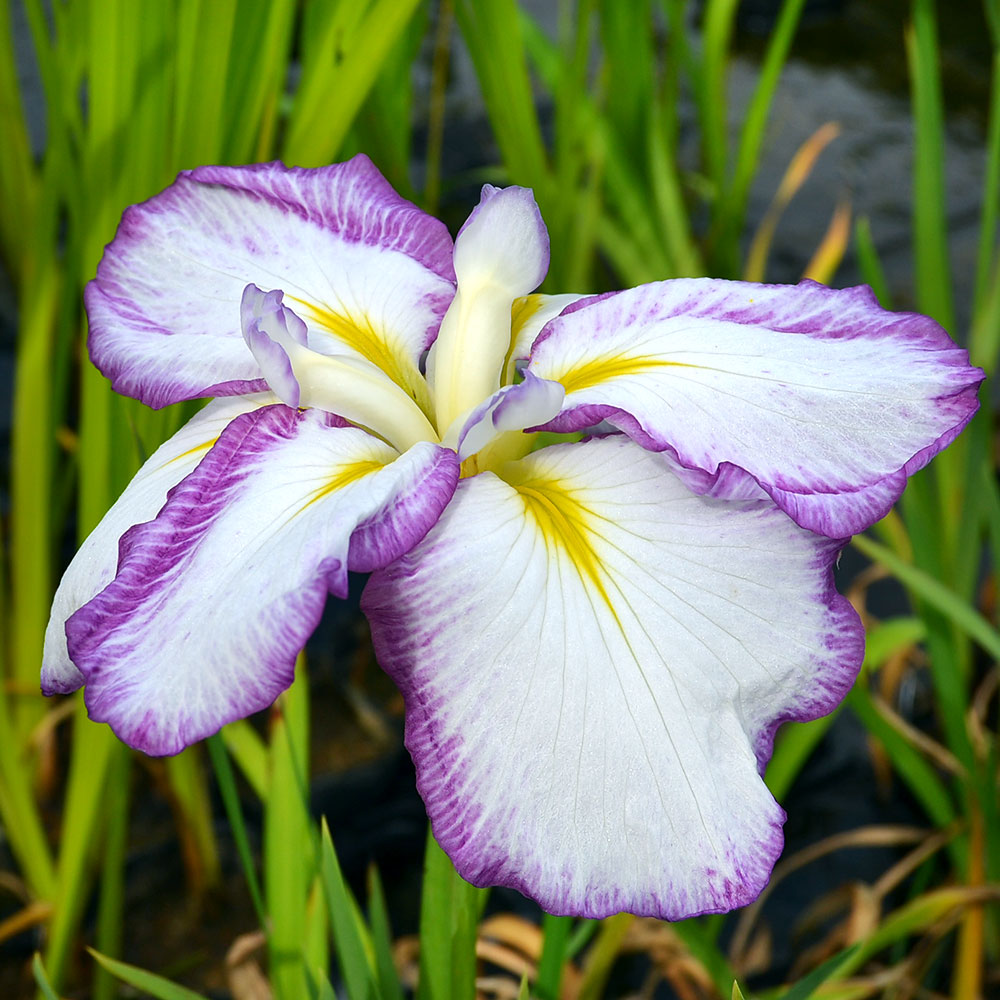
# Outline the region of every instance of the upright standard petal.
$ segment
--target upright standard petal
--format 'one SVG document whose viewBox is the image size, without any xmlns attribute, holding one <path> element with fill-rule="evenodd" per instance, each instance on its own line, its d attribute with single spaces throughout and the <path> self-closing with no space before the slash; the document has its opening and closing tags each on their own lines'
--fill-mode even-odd
<svg viewBox="0 0 1000 1000">
<path fill-rule="evenodd" d="M 427 361 L 428 380 L 434 392 L 437 424 L 441 431 L 499 389 L 511 340 L 513 301 L 533 291 L 545 276 L 549 261 L 549 237 L 531 190 L 519 187 L 497 188 L 485 184 L 479 204 L 460 231 L 455 241 L 454 263 L 458 287 Z"/>
<path fill-rule="evenodd" d="M 349 354 L 375 364 L 415 397 L 425 391 L 418 367 L 420 355 L 430 345 L 454 293 L 451 239 L 445 227 L 397 195 L 367 158 L 359 155 L 347 163 L 310 170 L 275 163 L 246 167 L 205 167 L 182 173 L 173 185 L 145 203 L 129 208 L 86 293 L 92 359 L 117 390 L 157 407 L 184 399 L 263 389 L 260 372 L 241 335 L 239 302 L 249 281 L 267 290 L 279 287 L 307 325 L 309 347 L 324 354 Z"/>
<path fill-rule="evenodd" d="M 867 287 L 833 290 L 809 281 L 795 286 L 758 285 L 709 279 L 679 279 L 585 300 L 550 322 L 534 345 L 528 371 L 562 383 L 567 391 L 564 410 L 547 429 L 577 430 L 606 419 L 649 449 L 671 451 L 690 473 L 686 478 L 692 488 L 725 497 L 746 496 L 750 477 L 801 525 L 832 537 L 857 533 L 885 514 L 902 491 L 906 479 L 955 438 L 977 409 L 976 390 L 983 376 L 937 324 L 924 316 L 883 311 Z"/>
<path fill-rule="evenodd" d="M 81 686 L 85 680 L 69 657 L 66 648 L 65 623 L 70 615 L 106 587 L 115 577 L 120 538 L 131 526 L 153 519 L 165 503 L 168 491 L 193 471 L 231 421 L 242 414 L 276 403 L 275 396 L 267 392 L 212 401 L 155 451 L 138 472 L 124 492 L 81 546 L 63 577 L 56 592 L 45 635 L 41 681 L 44 694 L 67 693 Z"/>
<path fill-rule="evenodd" d="M 68 653 L 86 680 L 86 703 L 92 719 L 108 722 L 123 741 L 150 754 L 171 754 L 217 730 L 225 723 L 265 707 L 292 681 L 295 657 L 318 622 L 328 592 L 346 596 L 348 568 L 368 571 L 386 565 L 422 538 L 450 499 L 459 473 L 456 454 L 425 441 L 403 455 L 369 435 L 319 410 L 299 412 L 278 404 L 240 417 L 231 423 L 196 470 L 171 491 L 156 520 L 136 526 L 124 536 L 115 580 L 67 621 Z"/>
<path fill-rule="evenodd" d="M 622 910 L 672 919 L 744 905 L 760 892 L 781 849 L 783 813 L 760 779 L 778 723 L 826 714 L 850 688 L 863 656 L 862 629 L 855 613 L 833 587 L 831 568 L 840 544 L 799 528 L 769 501 L 729 502 L 693 495 L 673 473 L 670 460 L 619 436 L 545 448 L 505 468 L 503 480 L 487 473 L 462 481 L 442 518 L 418 547 L 371 579 L 362 598 L 380 663 L 393 676 L 407 700 L 406 737 L 436 837 L 469 882 L 517 887 L 552 912 L 599 917 Z"/>
</svg>

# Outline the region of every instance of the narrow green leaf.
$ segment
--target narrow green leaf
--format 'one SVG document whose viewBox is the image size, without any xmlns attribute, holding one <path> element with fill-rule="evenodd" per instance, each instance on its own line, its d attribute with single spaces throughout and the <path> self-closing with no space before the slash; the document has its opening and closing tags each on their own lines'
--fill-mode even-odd
<svg viewBox="0 0 1000 1000">
<path fill-rule="evenodd" d="M 1000 260 L 996 259 L 997 226 L 1000 215 L 1000 2 L 996 0 L 984 0 L 984 8 L 989 26 L 993 50 L 991 67 L 986 148 L 987 156 L 982 203 L 973 312 L 977 314 L 983 309 L 985 298 L 996 288 L 991 287 L 990 277 L 995 265 L 1000 268 Z"/>
<path fill-rule="evenodd" d="M 846 702 L 871 734 L 882 744 L 892 763 L 894 770 L 907 786 L 935 825 L 941 827 L 948 825 L 955 818 L 955 805 L 938 773 L 908 741 L 879 714 L 863 687 L 857 686 L 847 695 Z"/>
<path fill-rule="evenodd" d="M 378 996 L 378 975 L 375 967 L 373 947 L 356 901 L 344 879 L 324 817 L 321 824 L 322 875 L 329 918 L 335 944 L 336 956 L 350 1000 L 369 1000 Z"/>
<path fill-rule="evenodd" d="M 530 20 L 514 0 L 456 0 L 456 18 L 474 64 L 491 124 L 504 162 L 513 181 L 533 187 L 545 212 L 549 174 L 547 157 L 528 70 L 524 38 L 527 24 Z"/>
<path fill-rule="evenodd" d="M 240 720 L 229 724 L 221 730 L 221 738 L 226 748 L 235 761 L 244 777 L 261 800 L 266 797 L 269 763 L 267 747 L 259 735 L 246 720 Z"/>
<path fill-rule="evenodd" d="M 380 1000 L 403 1000 L 404 995 L 392 954 L 392 934 L 381 879 L 377 869 L 373 864 L 368 870 L 368 903 L 371 934 L 379 985 L 378 994 Z"/>
<path fill-rule="evenodd" d="M 318 867 L 308 807 L 308 685 L 303 659 L 299 657 L 294 683 L 279 699 L 272 711 L 271 742 L 271 767 L 264 822 L 263 869 L 267 911 L 271 919 L 271 933 L 269 937 L 270 975 L 276 994 L 281 997 L 301 997 L 307 993 L 307 974 L 303 948 L 306 932 L 306 916 L 309 888 Z"/>
<path fill-rule="evenodd" d="M 93 949 L 87 949 L 99 965 L 127 984 L 144 991 L 158 1000 L 208 1000 L 203 995 L 174 983 L 167 979 L 132 965 L 111 958 L 100 953 Z"/>
<path fill-rule="evenodd" d="M 94 850 L 99 841 L 97 834 L 100 822 L 106 810 L 105 795 L 113 755 L 130 752 L 115 737 L 108 727 L 91 722 L 85 711 L 82 697 L 78 696 L 77 711 L 74 717 L 69 776 L 62 823 L 56 878 L 55 910 L 49 929 L 45 953 L 45 965 L 54 984 L 58 989 L 65 977 L 74 940 L 92 884 Z"/>
<path fill-rule="evenodd" d="M 892 309 L 892 300 L 881 262 L 871 233 L 870 222 L 866 216 L 859 216 L 855 223 L 855 248 L 859 269 L 863 279 L 873 290 L 880 304 L 887 309 Z"/>
<path fill-rule="evenodd" d="M 924 570 L 903 560 L 888 548 L 866 536 L 858 536 L 852 538 L 852 544 L 867 557 L 889 569 L 911 592 L 939 611 L 975 641 L 995 659 L 1000 659 L 1000 634 L 974 609 L 943 584 Z"/>
<path fill-rule="evenodd" d="M 766 51 L 752 96 L 743 118 L 731 188 L 726 196 L 727 225 L 732 239 L 739 239 L 744 221 L 750 188 L 758 169 L 767 123 L 779 79 L 786 63 L 792 40 L 799 24 L 806 0 L 784 0 L 776 22 L 770 33 Z"/>
<path fill-rule="evenodd" d="M 45 1000 L 59 1000 L 47 976 L 40 953 L 35 952 L 32 961 L 32 973 L 36 983 L 41 993 Z"/>
<path fill-rule="evenodd" d="M 588 953 L 578 995 L 578 1000 L 598 1000 L 603 994 L 613 964 L 619 954 L 625 934 L 635 919 L 631 914 L 621 913 L 601 921 L 600 928 Z"/>
<path fill-rule="evenodd" d="M 567 916 L 554 916 L 545 912 L 542 919 L 542 926 L 544 934 L 542 952 L 539 963 L 536 984 L 536 991 L 540 1000 L 559 1000 L 563 970 L 568 957 L 567 948 L 574 918 Z"/>
<path fill-rule="evenodd" d="M 932 316 L 948 330 L 955 330 L 947 234 L 948 229 L 943 157 L 944 135 L 940 68 L 934 0 L 914 0 L 911 23 L 904 34 L 910 75 L 913 113 L 915 126 L 913 216 L 917 299 L 920 310 Z"/>
<path fill-rule="evenodd" d="M 449 859 L 428 830 L 420 922 L 420 976 L 417 1000 L 475 1000 L 475 944 L 479 919 L 487 893 L 468 884 L 458 875 Z"/>
<path fill-rule="evenodd" d="M 121 954 L 125 897 L 125 866 L 128 843 L 131 755 L 123 750 L 112 755 L 108 776 L 103 857 L 100 861 L 100 891 L 97 922 L 97 945 L 100 952 L 107 955 Z M 118 991 L 111 974 L 101 968 L 95 978 L 93 989 L 94 1000 L 115 1000 Z"/>
<path fill-rule="evenodd" d="M 192 844 L 198 853 L 199 873 L 206 886 L 217 885 L 220 875 L 220 863 L 205 772 L 199 747 L 194 746 L 175 756 L 168 758 L 166 762 L 167 775 L 181 813 L 180 819 Z"/>
<path fill-rule="evenodd" d="M 363 19 L 348 40 L 333 34 L 325 51 L 305 68 L 295 97 L 284 148 L 284 158 L 290 163 L 302 165 L 321 165 L 334 159 L 351 123 L 369 92 L 381 67 L 415 10 L 418 0 L 377 0 L 367 10 Z"/>
<path fill-rule="evenodd" d="M 268 926 L 267 915 L 245 824 L 234 776 L 222 736 L 218 733 L 209 737 L 206 741 L 210 758 L 214 769 L 220 793 L 260 927 L 265 930 Z"/>
<path fill-rule="evenodd" d="M 844 963 L 850 961 L 861 945 L 854 944 L 824 962 L 805 976 L 784 994 L 781 1000 L 809 1000 L 818 989 L 822 985 L 843 967 Z"/>
</svg>

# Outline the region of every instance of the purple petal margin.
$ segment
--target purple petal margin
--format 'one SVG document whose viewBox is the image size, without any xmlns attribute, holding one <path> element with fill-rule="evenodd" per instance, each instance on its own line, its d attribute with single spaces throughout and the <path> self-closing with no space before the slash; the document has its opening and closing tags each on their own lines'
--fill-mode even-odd
<svg viewBox="0 0 1000 1000">
<path fill-rule="evenodd" d="M 67 620 L 68 653 L 86 680 L 86 704 L 92 720 L 109 722 L 123 742 L 152 755 L 173 754 L 224 725 L 268 706 L 292 681 L 296 656 L 318 623 L 328 592 L 346 597 L 348 564 L 369 568 L 393 560 L 422 538 L 449 500 L 458 478 L 458 457 L 446 449 L 423 442 L 401 458 L 403 480 L 389 489 L 387 502 L 360 503 L 376 512 L 352 528 L 348 519 L 359 504 L 353 501 L 325 538 L 318 538 L 298 581 L 289 591 L 287 579 L 265 599 L 268 581 L 262 580 L 261 607 L 225 606 L 226 592 L 219 593 L 224 610 L 218 635 L 178 634 L 179 629 L 195 627 L 183 618 L 165 621 L 161 612 L 181 591 L 198 549 L 231 504 L 269 489 L 261 470 L 275 467 L 280 477 L 282 449 L 304 429 L 340 429 L 359 438 L 365 435 L 332 415 L 271 405 L 233 419 L 198 468 L 167 493 L 167 502 L 154 521 L 133 526 L 120 539 L 118 573 L 111 584 Z M 265 573 L 261 546 L 271 540 L 257 531 L 234 531 L 233 563 L 242 559 L 249 573 Z M 190 661 L 178 667 L 180 688 L 161 673 L 171 665 L 150 665 L 155 635 L 167 649 L 190 647 Z M 274 525 L 276 544 L 283 544 L 284 521 L 279 516 Z M 247 662 L 247 636 L 251 636 L 253 662 Z M 372 477 L 391 475 L 395 462 Z M 199 589 L 211 588 L 211 581 L 199 580 Z M 303 509 L 311 503 L 310 494 L 303 494 Z M 339 535 L 341 522 L 351 537 Z"/>
</svg>

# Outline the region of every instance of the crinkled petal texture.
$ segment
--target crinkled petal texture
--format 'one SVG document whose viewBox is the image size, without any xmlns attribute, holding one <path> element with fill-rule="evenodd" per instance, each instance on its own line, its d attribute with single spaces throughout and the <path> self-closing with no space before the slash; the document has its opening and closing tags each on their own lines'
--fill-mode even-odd
<svg viewBox="0 0 1000 1000">
<path fill-rule="evenodd" d="M 271 392 L 214 400 L 191 419 L 147 460 L 123 493 L 79 549 L 63 577 L 56 592 L 45 636 L 41 681 L 44 694 L 68 693 L 84 684 L 84 678 L 70 659 L 66 649 L 65 622 L 70 615 L 111 583 L 116 573 L 119 539 L 133 525 L 152 520 L 163 506 L 168 491 L 193 471 L 231 421 L 240 415 L 277 401 Z"/>
<path fill-rule="evenodd" d="M 801 525 L 835 538 L 856 533 L 884 515 L 903 490 L 906 479 L 955 438 L 977 409 L 976 390 L 983 377 L 937 323 L 923 316 L 883 311 L 867 287 L 833 290 L 809 281 L 790 287 L 703 279 L 677 279 L 582 301 L 551 321 L 534 344 L 528 371 L 562 383 L 567 391 L 563 412 L 546 428 L 564 431 L 577 430 L 606 419 L 647 448 L 672 452 L 687 471 L 686 482 L 698 491 L 729 498 L 751 496 L 755 482 Z"/>
<path fill-rule="evenodd" d="M 250 281 L 266 290 L 283 288 L 286 302 L 307 324 L 309 347 L 322 353 L 360 357 L 376 365 L 415 396 L 425 390 L 418 368 L 420 355 L 431 343 L 454 293 L 451 239 L 444 225 L 399 197 L 367 158 L 359 155 L 347 163 L 316 169 L 288 168 L 278 162 L 246 167 L 203 167 L 181 174 L 173 185 L 147 202 L 128 209 L 86 293 L 92 359 L 117 390 L 157 407 L 185 399 L 266 389 L 256 362 L 240 334 L 240 299 Z"/>
<path fill-rule="evenodd" d="M 424 441 L 403 455 L 369 435 L 317 410 L 298 411 L 276 404 L 241 416 L 231 422 L 194 472 L 173 488 L 155 521 L 133 527 L 121 540 L 118 572 L 113 582 L 67 621 L 68 653 L 86 680 L 86 704 L 93 720 L 108 722 L 123 741 L 152 755 L 169 754 L 216 731 L 225 723 L 265 707 L 292 681 L 295 657 L 318 622 L 328 591 L 345 597 L 348 569 L 367 571 L 386 565 L 422 538 L 448 502 L 459 476 L 456 454 Z"/>
<path fill-rule="evenodd" d="M 760 892 L 781 849 L 783 813 L 759 777 L 780 721 L 813 718 L 830 711 L 853 682 L 864 651 L 858 617 L 833 587 L 831 565 L 841 543 L 801 529 L 769 501 L 727 502 L 695 495 L 674 475 L 670 459 L 616 435 L 576 444 L 551 446 L 505 467 L 503 480 L 489 473 L 462 480 L 442 518 L 418 547 L 371 578 L 363 597 L 380 663 L 399 684 L 407 703 L 406 737 L 436 837 L 469 882 L 514 886 L 551 911 L 599 917 L 623 910 L 673 919 L 745 905 Z"/>
</svg>

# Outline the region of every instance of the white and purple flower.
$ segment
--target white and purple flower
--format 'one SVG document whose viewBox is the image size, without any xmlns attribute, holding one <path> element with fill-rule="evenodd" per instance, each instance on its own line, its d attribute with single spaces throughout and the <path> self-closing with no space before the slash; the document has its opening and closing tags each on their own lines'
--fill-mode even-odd
<svg viewBox="0 0 1000 1000">
<path fill-rule="evenodd" d="M 128 210 L 87 291 L 91 357 L 117 390 L 157 407 L 185 399 L 217 397 L 151 457 L 78 554 L 58 589 L 46 638 L 43 690 L 64 693 L 85 684 L 89 715 L 147 754 L 170 754 L 267 705 L 291 682 L 296 656 L 317 624 L 328 593 L 345 597 L 349 569 L 371 573 L 363 599 L 378 657 L 407 699 L 406 737 L 436 837 L 469 882 L 515 886 L 553 912 L 600 916 L 624 909 L 673 919 L 745 905 L 760 892 L 781 849 L 783 813 L 760 778 L 779 724 L 829 713 L 850 687 L 863 655 L 861 624 L 832 584 L 832 565 L 846 537 L 886 514 L 910 475 L 955 438 L 974 413 L 981 374 L 930 318 L 882 311 L 866 287 L 835 291 L 810 282 L 791 287 L 684 278 L 597 297 L 531 295 L 548 270 L 548 235 L 529 190 L 488 188 L 454 243 L 442 225 L 399 197 L 364 156 L 314 171 L 270 165 L 192 170 L 154 199 Z M 601 424 L 607 434 L 532 450 L 538 431 L 577 432 Z"/>
</svg>

